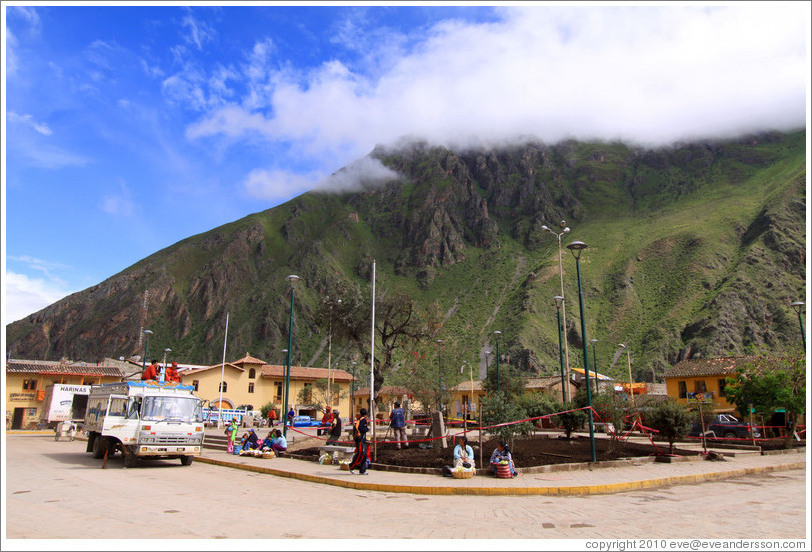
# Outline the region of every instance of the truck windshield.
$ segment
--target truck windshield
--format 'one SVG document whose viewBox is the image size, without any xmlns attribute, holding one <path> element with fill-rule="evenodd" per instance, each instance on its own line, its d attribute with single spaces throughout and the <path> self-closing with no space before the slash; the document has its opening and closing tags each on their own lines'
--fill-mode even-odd
<svg viewBox="0 0 812 552">
<path fill-rule="evenodd" d="M 164 397 L 149 396 L 144 397 L 142 409 L 142 420 L 161 421 L 202 422 L 202 405 L 200 400 L 196 398 L 174 397 Z"/>
</svg>

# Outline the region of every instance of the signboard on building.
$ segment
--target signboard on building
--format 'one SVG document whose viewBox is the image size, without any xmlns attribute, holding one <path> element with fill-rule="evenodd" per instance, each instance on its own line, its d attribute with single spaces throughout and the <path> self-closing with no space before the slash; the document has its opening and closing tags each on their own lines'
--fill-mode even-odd
<svg viewBox="0 0 812 552">
<path fill-rule="evenodd" d="M 687 395 L 687 403 L 695 403 L 712 404 L 714 399 L 713 400 L 714 392 L 688 392 Z"/>
</svg>

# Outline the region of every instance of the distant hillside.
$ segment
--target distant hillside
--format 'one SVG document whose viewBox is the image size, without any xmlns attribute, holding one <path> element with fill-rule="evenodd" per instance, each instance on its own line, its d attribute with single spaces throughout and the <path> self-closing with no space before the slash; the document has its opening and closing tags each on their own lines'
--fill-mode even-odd
<svg viewBox="0 0 812 552">
<path fill-rule="evenodd" d="M 239 356 L 246 352 L 270 362 L 281 362 L 289 317 L 288 273 L 302 276 L 296 292 L 294 364 L 327 365 L 326 327 L 314 318 L 320 302 L 336 280 L 352 286 L 368 286 L 373 258 L 376 262 L 378 289 L 407 291 L 421 306 L 437 301 L 443 312 L 444 357 L 449 365 L 471 359 L 492 343 L 493 330 L 501 330 L 503 361 L 536 374 L 558 373 L 558 340 L 554 297 L 559 291 L 556 237 L 540 229 L 543 224 L 556 228 L 563 218 L 572 229 L 562 243 L 580 240 L 588 244 L 581 261 L 587 339 L 597 338 L 598 370 L 606 372 L 620 341 L 630 346 L 637 378 L 650 379 L 685 357 L 788 351 L 801 343 L 797 319 L 788 305 L 805 295 L 805 132 L 751 136 L 737 141 L 689 144 L 648 151 L 616 143 L 534 143 L 485 151 L 454 151 L 419 143 L 397 150 L 378 148 L 371 155 L 404 177 L 353 193 L 307 193 L 287 203 L 184 240 L 154 254 L 93 287 L 73 295 L 7 327 L 8 351 L 17 358 L 94 360 L 141 354 L 142 309 L 147 291 L 146 326 L 154 332 L 149 350 L 171 348 L 175 357 L 191 363 L 216 363 L 221 359 L 226 311 L 230 314 L 228 350 Z M 574 258 L 563 250 L 571 365 L 583 365 Z M 345 368 L 352 350 L 343 343 L 333 343 L 332 362 Z M 622 363 L 611 372 L 625 379 Z"/>
</svg>

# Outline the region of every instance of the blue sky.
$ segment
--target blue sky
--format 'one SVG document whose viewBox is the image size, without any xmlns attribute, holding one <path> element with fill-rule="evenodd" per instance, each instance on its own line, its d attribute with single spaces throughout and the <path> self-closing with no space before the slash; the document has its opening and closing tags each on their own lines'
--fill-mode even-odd
<svg viewBox="0 0 812 552">
<path fill-rule="evenodd" d="M 521 3 L 512 7 L 423 5 L 292 6 L 162 5 L 45 5 L 34 2 L 3 2 L 3 40 L 3 324 L 20 319 L 69 294 L 93 286 L 147 256 L 182 239 L 280 204 L 312 188 L 350 187 L 357 176 L 386 174 L 383 168 L 363 158 L 378 144 L 394 144 L 405 136 L 453 146 L 502 144 L 531 135 L 551 143 L 566 138 L 620 140 L 656 146 L 682 140 L 731 136 L 760 130 L 804 128 L 808 120 L 810 12 L 809 2 L 732 3 L 725 5 L 588 6 Z M 328 176 L 348 164 L 353 168 L 340 179 Z"/>
</svg>

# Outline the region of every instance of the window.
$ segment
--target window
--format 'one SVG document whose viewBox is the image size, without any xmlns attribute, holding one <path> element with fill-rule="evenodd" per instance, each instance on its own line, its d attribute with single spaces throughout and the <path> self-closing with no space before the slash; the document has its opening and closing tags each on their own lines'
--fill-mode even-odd
<svg viewBox="0 0 812 552">
<path fill-rule="evenodd" d="M 705 380 L 695 380 L 694 383 L 694 392 L 699 393 L 704 393 L 708 390 L 706 388 L 706 384 Z"/>
<path fill-rule="evenodd" d="M 224 381 L 220 383 L 219 387 L 219 391 L 222 392 L 227 392 L 227 382 Z"/>
<path fill-rule="evenodd" d="M 248 385 L 248 393 L 254 393 L 254 383 L 252 382 L 251 381 Z"/>
<path fill-rule="evenodd" d="M 198 392 L 199 390 L 199 380 L 194 380 L 192 381 L 192 385 L 193 387 L 195 392 Z"/>
<path fill-rule="evenodd" d="M 249 371 L 249 379 L 255 379 L 256 375 L 256 372 L 254 368 L 251 368 Z"/>
<path fill-rule="evenodd" d="M 125 417 L 127 414 L 127 399 L 123 398 L 112 398 L 110 401 L 110 405 L 108 411 L 108 416 Z"/>
<path fill-rule="evenodd" d="M 720 398 L 725 396 L 726 379 L 722 378 L 723 379 L 718 379 L 718 390 Z"/>
<path fill-rule="evenodd" d="M 687 398 L 687 386 L 686 381 L 678 381 L 678 397 L 681 398 Z"/>
<path fill-rule="evenodd" d="M 276 388 L 276 393 L 274 399 L 274 400 L 278 402 L 282 400 L 282 382 L 274 382 L 274 384 Z"/>
<path fill-rule="evenodd" d="M 26 390 L 34 390 L 37 388 L 37 384 L 36 380 L 24 380 L 23 383 L 23 389 Z"/>
</svg>

